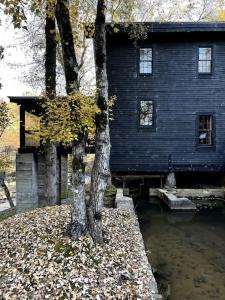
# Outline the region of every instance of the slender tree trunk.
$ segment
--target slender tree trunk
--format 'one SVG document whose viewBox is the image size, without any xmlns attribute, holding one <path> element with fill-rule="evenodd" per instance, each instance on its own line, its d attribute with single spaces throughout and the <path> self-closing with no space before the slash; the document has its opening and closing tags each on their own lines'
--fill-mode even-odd
<svg viewBox="0 0 225 300">
<path fill-rule="evenodd" d="M 56 50 L 57 46 L 56 35 L 56 26 L 54 14 L 50 15 L 48 15 L 48 6 L 46 9 L 46 20 L 45 31 L 46 45 L 45 66 L 45 79 L 46 93 L 48 97 L 54 99 L 56 95 Z"/>
<path fill-rule="evenodd" d="M 105 20 L 106 7 L 105 0 L 98 0 L 97 8 L 97 12 L 95 24 L 95 34 L 94 45 L 96 65 L 96 75 L 97 97 L 97 104 L 101 112 L 96 115 L 96 136 L 95 140 L 96 146 L 95 159 L 91 179 L 91 186 L 90 197 L 88 207 L 88 222 L 90 234 L 95 241 L 98 242 L 102 240 L 102 212 L 104 194 L 110 175 L 109 163 L 110 151 L 109 119 L 108 112 L 108 85 L 106 69 L 106 43 Z"/>
<path fill-rule="evenodd" d="M 56 49 L 57 45 L 56 36 L 56 27 L 54 13 L 49 16 L 48 7 L 46 7 L 46 21 L 45 30 L 46 46 L 45 69 L 46 96 L 51 99 L 54 99 L 56 95 Z M 57 205 L 57 148 L 56 144 L 48 140 L 44 146 L 44 153 L 46 173 L 45 188 L 45 198 L 48 205 Z"/>
<path fill-rule="evenodd" d="M 15 207 L 15 206 L 12 199 L 10 192 L 5 182 L 5 172 L 0 172 L 0 185 L 3 189 L 6 197 L 9 203 L 11 208 Z"/>
<path fill-rule="evenodd" d="M 85 184 L 85 164 L 84 160 L 85 154 L 85 146 L 86 142 L 85 135 L 81 135 L 78 141 L 74 142 L 72 146 L 72 178 L 73 200 L 73 205 L 71 219 L 71 234 L 74 239 L 78 239 L 81 235 L 85 233 L 87 229 L 86 216 Z M 66 87 L 68 96 L 77 92 L 79 88 L 78 79 L 78 72 L 79 70 L 75 52 L 74 45 L 73 34 L 70 20 L 69 7 L 69 0 L 57 0 L 56 13 L 57 22 L 59 30 L 62 47 L 64 64 L 64 68 L 66 81 Z"/>
<path fill-rule="evenodd" d="M 72 28 L 70 20 L 69 5 L 69 0 L 58 0 L 56 7 L 56 15 L 60 36 L 62 48 L 64 65 L 64 69 L 66 82 L 66 86 L 67 94 L 72 94 L 78 91 L 78 72 L 79 70 L 75 52 Z"/>
</svg>

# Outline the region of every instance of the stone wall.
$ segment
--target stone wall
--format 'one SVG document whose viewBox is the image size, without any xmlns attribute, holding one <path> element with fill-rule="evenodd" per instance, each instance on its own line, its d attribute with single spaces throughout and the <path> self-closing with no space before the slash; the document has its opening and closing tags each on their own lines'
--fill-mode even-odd
<svg viewBox="0 0 225 300">
<path fill-rule="evenodd" d="M 33 153 L 24 153 L 22 154 L 18 153 L 16 159 L 16 199 L 17 199 L 16 203 L 17 212 L 21 212 L 38 207 L 38 189 L 37 166 L 37 162 L 35 158 Z"/>
<path fill-rule="evenodd" d="M 44 195 L 45 177 L 45 168 L 44 159 L 42 154 L 38 154 L 37 159 L 37 167 L 38 185 L 38 193 L 39 203 L 39 207 L 42 207 L 46 205 L 45 195 Z"/>
</svg>

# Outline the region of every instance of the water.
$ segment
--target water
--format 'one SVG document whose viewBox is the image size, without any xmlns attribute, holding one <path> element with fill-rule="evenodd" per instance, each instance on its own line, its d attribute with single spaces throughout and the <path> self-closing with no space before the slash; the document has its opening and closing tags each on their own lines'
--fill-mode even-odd
<svg viewBox="0 0 225 300">
<path fill-rule="evenodd" d="M 183 300 L 187 299 L 194 300 L 206 300 L 210 299 L 225 300 L 225 206 L 223 201 L 217 201 L 216 207 L 206 208 L 202 208 L 198 213 L 171 212 L 157 199 L 152 198 L 151 200 L 142 202 L 136 201 L 138 215 L 147 253 L 151 264 L 154 269 L 156 278 L 160 289 L 166 299 L 175 300 Z"/>
</svg>

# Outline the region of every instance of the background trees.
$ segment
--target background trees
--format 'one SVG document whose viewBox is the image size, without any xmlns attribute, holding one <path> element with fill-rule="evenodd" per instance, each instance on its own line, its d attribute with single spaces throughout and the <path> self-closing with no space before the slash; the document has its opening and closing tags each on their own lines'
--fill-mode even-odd
<svg viewBox="0 0 225 300">
<path fill-rule="evenodd" d="M 8 155 L 3 151 L 1 151 L 1 146 L 0 149 L 0 185 L 3 190 L 4 190 L 7 200 L 9 201 L 10 207 L 14 207 L 14 203 L 13 202 L 8 188 L 5 182 L 5 169 L 9 166 L 10 162 Z M 0 102 L 0 140 L 4 132 L 9 125 L 10 123 L 9 108 L 8 108 L 6 103 L 1 101 Z"/>
<path fill-rule="evenodd" d="M 9 109 L 6 103 L 2 101 L 0 103 L 0 137 L 2 136 L 5 130 L 8 126 L 10 124 Z"/>
</svg>

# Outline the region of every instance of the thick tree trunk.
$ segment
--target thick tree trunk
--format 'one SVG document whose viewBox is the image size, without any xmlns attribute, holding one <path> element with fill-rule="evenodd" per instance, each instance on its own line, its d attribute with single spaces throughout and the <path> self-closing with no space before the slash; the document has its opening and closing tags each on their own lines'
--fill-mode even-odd
<svg viewBox="0 0 225 300">
<path fill-rule="evenodd" d="M 106 43 L 105 20 L 106 7 L 105 0 L 98 0 L 96 21 L 95 22 L 95 35 L 94 44 L 96 64 L 96 75 L 97 97 L 97 104 L 100 109 L 100 113 L 97 114 L 96 119 L 96 141 L 95 139 L 96 146 L 95 159 L 91 179 L 91 186 L 90 197 L 88 207 L 88 222 L 90 234 L 95 241 L 98 242 L 102 240 L 102 212 L 104 195 L 110 175 L 109 165 L 110 149 L 109 121 L 108 110 L 108 85 L 106 69 Z"/>
<path fill-rule="evenodd" d="M 46 9 L 46 23 L 45 28 L 46 46 L 45 69 L 46 96 L 51 99 L 54 99 L 56 95 L 56 49 L 57 45 L 56 36 L 56 29 L 55 18 L 49 15 L 48 10 L 48 6 Z M 51 142 L 52 141 L 47 141 L 44 147 L 46 173 L 45 188 L 45 200 L 48 205 L 57 205 L 57 148 L 56 144 Z"/>
<path fill-rule="evenodd" d="M 86 205 L 85 182 L 85 165 L 84 161 L 85 153 L 85 139 L 84 139 L 76 145 L 73 146 L 72 151 L 72 174 L 73 196 L 72 218 L 71 223 L 71 234 L 74 239 L 78 239 L 81 235 L 85 234 L 87 230 L 86 221 Z"/>
<path fill-rule="evenodd" d="M 11 195 L 9 190 L 5 182 L 5 172 L 0 172 L 0 185 L 3 189 L 6 197 L 9 203 L 11 208 L 15 207 L 15 206 L 11 197 Z"/>
<path fill-rule="evenodd" d="M 85 184 L 85 165 L 84 161 L 85 153 L 85 135 L 81 135 L 80 139 L 73 143 L 72 150 L 72 174 L 73 204 L 71 220 L 71 234 L 74 239 L 78 239 L 81 235 L 85 233 L 87 229 L 86 216 Z M 74 45 L 73 34 L 70 20 L 69 7 L 69 0 L 57 0 L 56 13 L 57 22 L 59 30 L 62 47 L 64 64 L 64 68 L 66 81 L 66 86 L 67 94 L 69 95 L 77 92 L 79 87 L 78 80 L 78 70 L 79 70 L 75 52 Z"/>
</svg>

